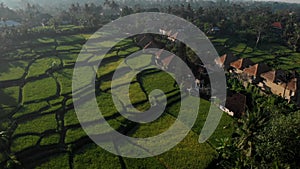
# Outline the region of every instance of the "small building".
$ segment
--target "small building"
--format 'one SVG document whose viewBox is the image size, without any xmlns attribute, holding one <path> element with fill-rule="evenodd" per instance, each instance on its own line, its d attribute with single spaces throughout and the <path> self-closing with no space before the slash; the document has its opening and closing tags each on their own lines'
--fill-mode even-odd
<svg viewBox="0 0 300 169">
<path fill-rule="evenodd" d="M 248 67 L 254 64 L 254 62 L 253 62 L 248 58 L 240 58 L 242 59 L 238 59 L 238 60 L 231 63 L 230 66 L 232 67 L 232 71 L 235 73 L 239 74 L 243 73 L 243 70 Z"/>
<path fill-rule="evenodd" d="M 221 106 L 220 105 L 220 109 L 231 116 L 240 117 L 244 115 L 246 111 L 246 96 L 242 94 L 238 93 L 234 94 L 230 95 L 232 96 L 227 97 L 225 105 L 225 107 Z"/>
<path fill-rule="evenodd" d="M 272 28 L 275 29 L 282 30 L 283 28 L 281 22 L 275 22 L 272 24 Z"/>
<path fill-rule="evenodd" d="M 247 81 L 254 84 L 258 84 L 262 80 L 260 76 L 263 73 L 267 72 L 271 70 L 266 64 L 262 63 L 257 63 L 259 64 L 256 64 L 247 68 L 245 68 L 243 73 L 242 78 L 245 81 Z"/>
<path fill-rule="evenodd" d="M 174 54 L 172 55 L 171 55 L 161 60 L 162 66 L 163 69 L 166 70 L 168 69 L 170 64 L 175 56 Z"/>
<path fill-rule="evenodd" d="M 179 31 L 180 31 L 182 30 L 175 31 L 169 30 L 169 31 L 165 29 L 159 29 L 159 32 L 163 35 L 167 36 L 169 41 L 175 42 L 177 39 L 177 37 L 179 33 Z"/>
<path fill-rule="evenodd" d="M 293 101 L 299 106 L 300 104 L 300 89 L 299 91 L 300 87 L 299 78 L 295 77 L 296 78 L 293 78 L 288 82 L 287 87 L 287 92 L 285 93 L 289 93 L 289 95 L 287 99 L 290 101 L 292 100 Z"/>
<path fill-rule="evenodd" d="M 286 76 L 287 78 L 286 72 L 282 70 L 274 70 L 272 71 L 271 71 L 261 74 L 261 77 L 265 79 L 267 81 L 275 83 L 282 83 L 286 81 Z"/>
<path fill-rule="evenodd" d="M 175 56 L 174 54 L 169 55 L 171 54 L 167 52 L 164 52 L 164 49 L 161 49 L 154 54 L 155 64 L 161 68 L 161 69 L 166 70 L 170 68 L 172 68 L 175 66 L 173 65 L 170 67 L 169 66 L 173 60 Z"/>
<path fill-rule="evenodd" d="M 283 33 L 283 27 L 281 23 L 282 22 L 274 22 L 271 26 L 271 30 L 270 30 L 272 34 L 271 37 L 271 39 L 275 41 L 276 42 L 280 41 L 282 37 Z"/>
<path fill-rule="evenodd" d="M 230 67 L 230 64 L 235 61 L 239 59 L 234 55 L 232 54 L 224 54 L 224 55 L 216 59 L 215 58 L 215 63 L 220 67 L 227 71 Z"/>
<path fill-rule="evenodd" d="M 178 37 L 179 32 L 177 32 L 173 34 L 168 37 L 169 40 L 173 42 L 175 42 L 177 39 L 177 35 Z"/>
<path fill-rule="evenodd" d="M 162 48 L 162 45 L 157 42 L 154 41 L 154 38 L 149 35 L 138 35 L 136 38 L 137 45 L 144 49 L 151 48 Z"/>
<path fill-rule="evenodd" d="M 295 77 L 290 79 L 287 79 L 286 73 L 284 71 L 280 70 L 273 70 L 275 71 L 271 71 L 261 74 L 261 76 L 264 80 L 263 82 L 264 86 L 263 90 L 269 90 L 274 94 L 282 97 L 288 100 L 289 101 L 293 100 L 294 101 L 298 104 L 300 104 L 299 93 L 299 89 L 298 78 Z"/>
</svg>

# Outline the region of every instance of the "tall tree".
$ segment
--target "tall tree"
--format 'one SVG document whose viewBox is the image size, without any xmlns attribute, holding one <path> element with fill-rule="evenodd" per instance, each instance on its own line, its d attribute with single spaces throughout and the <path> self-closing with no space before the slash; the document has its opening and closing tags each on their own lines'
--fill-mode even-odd
<svg viewBox="0 0 300 169">
<path fill-rule="evenodd" d="M 269 30 L 271 24 L 269 19 L 267 15 L 263 13 L 261 14 L 254 14 L 250 19 L 252 29 L 255 31 L 256 35 L 255 47 L 256 49 L 261 41 L 263 34 L 265 34 Z"/>
</svg>

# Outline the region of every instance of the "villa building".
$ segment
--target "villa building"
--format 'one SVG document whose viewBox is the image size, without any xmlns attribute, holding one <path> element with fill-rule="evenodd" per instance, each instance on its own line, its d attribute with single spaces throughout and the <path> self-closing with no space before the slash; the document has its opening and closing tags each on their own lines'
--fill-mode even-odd
<svg viewBox="0 0 300 169">
<path fill-rule="evenodd" d="M 215 62 L 218 66 L 223 68 L 223 69 L 227 71 L 230 67 L 230 64 L 235 61 L 239 59 L 238 58 L 232 54 L 224 54 L 224 55 L 216 59 Z"/>
<path fill-rule="evenodd" d="M 263 90 L 268 90 L 272 92 L 272 93 L 282 97 L 290 101 L 292 100 L 300 104 L 298 96 L 300 91 L 299 90 L 299 79 L 296 77 L 295 77 L 288 79 L 286 74 L 284 71 L 280 70 L 275 70 L 262 74 L 261 77 L 265 80 L 263 81 L 264 85 Z"/>
<path fill-rule="evenodd" d="M 232 70 L 231 71 L 235 73 L 240 74 L 244 72 L 242 71 L 246 68 L 250 67 L 251 65 L 255 65 L 254 64 L 250 59 L 246 58 L 240 58 L 242 59 L 238 59 L 238 60 L 231 63 L 230 65 L 232 68 Z"/>
<path fill-rule="evenodd" d="M 244 84 L 251 83 L 259 87 L 264 91 L 269 91 L 274 94 L 282 97 L 289 101 L 294 101 L 300 107 L 300 78 L 295 73 L 293 76 L 289 76 L 285 71 L 281 70 L 273 70 L 264 63 L 260 63 L 254 64 L 251 60 L 246 58 L 236 59 L 232 54 L 226 54 L 215 60 L 216 64 L 221 67 L 226 71 L 228 70 L 231 73 L 238 75 L 237 77 L 241 80 Z M 233 98 L 228 97 L 229 100 Z M 227 106 L 226 108 L 230 110 Z"/>
<path fill-rule="evenodd" d="M 259 64 L 256 64 L 244 69 L 243 73 L 243 77 L 242 77 L 244 81 L 247 81 L 254 84 L 257 84 L 262 81 L 261 77 L 259 76 L 263 73 L 267 72 L 271 70 L 266 64 L 262 63 L 257 63 Z"/>
</svg>

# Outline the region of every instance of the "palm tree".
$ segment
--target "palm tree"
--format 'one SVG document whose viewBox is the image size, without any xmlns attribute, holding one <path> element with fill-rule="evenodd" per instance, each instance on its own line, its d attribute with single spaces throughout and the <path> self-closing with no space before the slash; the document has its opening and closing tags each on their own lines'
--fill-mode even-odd
<svg viewBox="0 0 300 169">
<path fill-rule="evenodd" d="M 231 141 L 227 138 L 219 140 L 220 146 L 216 148 L 219 153 L 219 164 L 224 168 L 254 168 L 260 165 L 258 161 L 256 160 L 257 150 L 256 144 L 259 140 L 260 132 L 265 127 L 266 123 L 269 119 L 269 113 L 262 108 L 252 112 L 248 111 L 246 113 L 240 120 L 239 118 L 237 124 L 236 129 Z"/>
</svg>

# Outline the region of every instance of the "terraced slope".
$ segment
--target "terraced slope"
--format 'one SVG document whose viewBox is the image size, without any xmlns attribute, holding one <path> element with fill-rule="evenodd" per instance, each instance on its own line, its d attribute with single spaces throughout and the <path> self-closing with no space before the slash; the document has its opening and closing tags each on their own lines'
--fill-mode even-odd
<svg viewBox="0 0 300 169">
<path fill-rule="evenodd" d="M 214 146 L 216 146 L 216 138 L 230 136 L 232 119 L 224 115 L 217 130 L 208 143 L 198 144 L 198 135 L 204 123 L 210 105 L 208 101 L 202 100 L 197 120 L 193 129 L 181 143 L 166 153 L 155 157 L 140 159 L 123 158 L 112 154 L 95 145 L 85 133 L 81 127 L 75 113 L 72 102 L 72 76 L 74 64 L 88 34 L 76 34 L 51 38 L 47 37 L 34 40 L 34 47 L 26 47 L 14 52 L 3 55 L 0 68 L 0 106 L 1 110 L 0 119 L 6 117 L 15 122 L 14 132 L 10 140 L 9 149 L 16 157 L 23 168 L 79 169 L 84 168 L 90 169 L 95 168 L 166 168 L 170 169 L 177 168 L 206 168 L 217 156 Z M 171 126 L 176 119 L 180 105 L 179 90 L 173 86 L 174 80 L 164 72 L 154 69 L 141 72 L 131 83 L 130 92 L 130 98 L 133 105 L 141 111 L 147 110 L 150 105 L 148 98 L 149 93 L 154 89 L 159 88 L 167 94 L 168 100 L 168 105 L 162 117 L 149 124 L 137 124 L 126 119 L 118 113 L 113 104 L 111 93 L 111 78 L 118 65 L 124 60 L 126 56 L 141 49 L 130 39 L 120 42 L 119 46 L 106 55 L 102 65 L 97 71 L 96 91 L 98 104 L 104 113 L 105 118 L 113 128 L 124 134 L 134 137 L 146 137 L 155 135 L 163 132 Z M 93 61 L 95 54 L 87 54 L 89 61 Z M 125 76 L 118 79 L 118 83 L 115 87 L 122 86 L 122 80 Z M 132 69 L 134 64 L 129 60 L 126 64 Z M 4 165 L 5 158 L 0 156 L 1 165 Z M 190 95 L 183 99 L 193 99 Z M 104 48 L 108 44 L 99 44 Z M 151 60 L 143 62 L 150 64 Z M 126 108 L 125 103 L 121 103 Z"/>
</svg>

